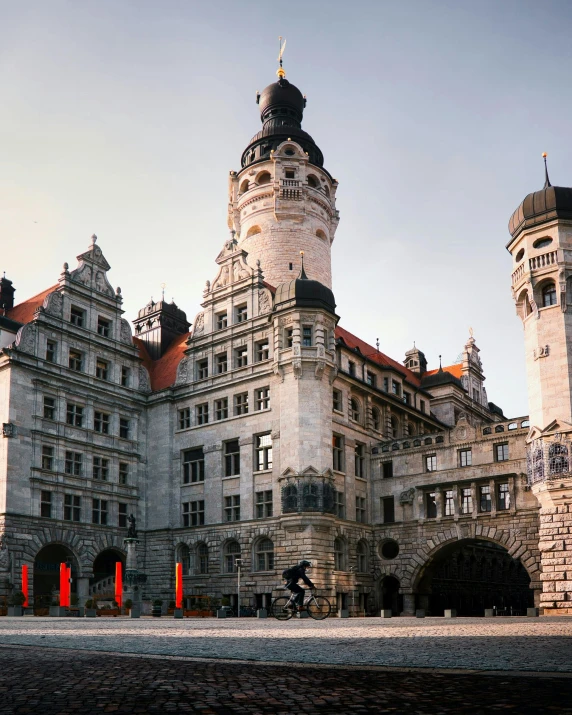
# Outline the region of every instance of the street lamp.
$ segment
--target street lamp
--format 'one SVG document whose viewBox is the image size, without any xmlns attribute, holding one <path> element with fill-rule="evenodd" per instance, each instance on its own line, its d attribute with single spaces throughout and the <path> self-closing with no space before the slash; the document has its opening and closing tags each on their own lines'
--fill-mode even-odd
<svg viewBox="0 0 572 715">
<path fill-rule="evenodd" d="M 240 617 L 240 582 L 241 574 L 242 558 L 235 558 L 235 565 L 237 569 L 237 617 Z"/>
</svg>

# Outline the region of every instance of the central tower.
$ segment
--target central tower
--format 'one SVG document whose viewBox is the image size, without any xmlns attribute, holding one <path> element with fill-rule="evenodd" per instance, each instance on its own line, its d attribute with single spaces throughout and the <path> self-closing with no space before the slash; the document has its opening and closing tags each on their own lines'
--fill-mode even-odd
<svg viewBox="0 0 572 715">
<path fill-rule="evenodd" d="M 339 218 L 335 205 L 337 183 L 323 166 L 323 155 L 311 136 L 301 128 L 306 99 L 298 89 L 286 79 L 284 70 L 280 67 L 277 81 L 256 95 L 263 127 L 252 139 L 242 155 L 240 172 L 230 172 L 229 189 L 229 228 L 235 231 L 239 246 L 247 252 L 249 264 L 253 267 L 258 259 L 266 281 L 275 286 L 296 278 L 300 270 L 300 251 L 304 251 L 306 268 L 312 278 L 331 288 L 331 248 Z"/>
</svg>

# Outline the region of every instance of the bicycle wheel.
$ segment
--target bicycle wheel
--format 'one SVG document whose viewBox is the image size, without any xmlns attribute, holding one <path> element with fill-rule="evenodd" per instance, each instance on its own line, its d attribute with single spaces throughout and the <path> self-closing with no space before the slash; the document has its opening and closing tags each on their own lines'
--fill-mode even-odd
<svg viewBox="0 0 572 715">
<path fill-rule="evenodd" d="M 284 597 L 279 597 L 274 600 L 271 605 L 271 615 L 280 620 L 289 620 L 292 616 L 292 611 L 285 608 L 290 599 L 286 596 L 282 596 Z"/>
<path fill-rule="evenodd" d="M 310 617 L 316 620 L 322 620 L 328 617 L 331 613 L 331 604 L 325 597 L 317 596 L 312 598 L 310 602 L 307 605 L 307 610 Z"/>
</svg>

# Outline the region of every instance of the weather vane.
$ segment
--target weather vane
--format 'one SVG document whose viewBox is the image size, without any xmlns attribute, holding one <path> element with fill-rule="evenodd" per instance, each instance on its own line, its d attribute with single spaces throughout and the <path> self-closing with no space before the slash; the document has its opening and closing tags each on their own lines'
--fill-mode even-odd
<svg viewBox="0 0 572 715">
<path fill-rule="evenodd" d="M 161 283 L 162 295 L 162 299 L 164 302 L 164 298 L 165 292 L 166 284 L 164 281 L 163 283 Z"/>
<path fill-rule="evenodd" d="M 281 37 L 280 35 L 279 40 L 279 53 L 278 58 L 279 64 L 279 68 L 277 71 L 277 76 L 281 79 L 285 77 L 286 73 L 283 67 L 283 55 L 286 45 L 286 40 Z"/>
</svg>

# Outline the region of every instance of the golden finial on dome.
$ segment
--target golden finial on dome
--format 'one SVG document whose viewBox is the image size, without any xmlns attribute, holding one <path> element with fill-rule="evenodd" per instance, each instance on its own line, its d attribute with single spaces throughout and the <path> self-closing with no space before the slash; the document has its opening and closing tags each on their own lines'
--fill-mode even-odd
<svg viewBox="0 0 572 715">
<path fill-rule="evenodd" d="M 276 74 L 281 79 L 285 77 L 286 73 L 283 67 L 283 62 L 282 58 L 286 45 L 286 40 L 282 41 L 282 35 L 279 38 L 279 56 L 278 54 L 279 68 Z"/>
</svg>

